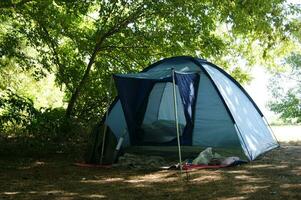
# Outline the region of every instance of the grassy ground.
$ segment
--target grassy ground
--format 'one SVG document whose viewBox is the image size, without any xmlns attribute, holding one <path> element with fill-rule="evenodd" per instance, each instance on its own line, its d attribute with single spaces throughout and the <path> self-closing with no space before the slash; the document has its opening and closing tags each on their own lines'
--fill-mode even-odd
<svg viewBox="0 0 301 200">
<path fill-rule="evenodd" d="M 257 160 L 248 164 L 236 167 L 227 168 L 216 170 L 203 170 L 193 171 L 185 174 L 183 180 L 180 177 L 178 171 L 166 171 L 162 170 L 146 171 L 139 171 L 115 168 L 109 169 L 90 169 L 77 167 L 73 165 L 74 160 L 81 157 L 78 151 L 71 153 L 60 153 L 45 155 L 41 154 L 33 156 L 22 154 L 11 155 L 9 152 L 0 152 L 0 199 L 95 199 L 157 199 L 218 199 L 222 200 L 239 199 L 301 199 L 301 143 L 296 142 L 293 144 L 285 144 L 280 148 L 274 150 Z"/>
</svg>

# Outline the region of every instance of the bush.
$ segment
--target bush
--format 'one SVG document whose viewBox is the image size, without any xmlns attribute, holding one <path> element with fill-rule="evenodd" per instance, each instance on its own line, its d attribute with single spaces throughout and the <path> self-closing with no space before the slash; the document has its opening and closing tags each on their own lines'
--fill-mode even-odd
<svg viewBox="0 0 301 200">
<path fill-rule="evenodd" d="M 26 134 L 26 128 L 31 125 L 32 119 L 35 118 L 38 113 L 38 112 L 34 107 L 32 100 L 28 98 L 22 97 L 8 90 L 6 93 L 4 93 L 0 99 L 0 129 L 1 133 L 2 133 L 10 135 L 15 135 L 19 133 Z"/>
<path fill-rule="evenodd" d="M 5 136 L 14 137 L 19 137 L 28 138 L 25 140 L 35 141 L 41 145 L 48 143 L 63 143 L 73 141 L 77 141 L 82 138 L 84 131 L 82 123 L 74 119 L 65 119 L 65 108 L 46 108 L 36 109 L 34 106 L 33 101 L 28 98 L 17 95 L 10 91 L 6 91 L 8 92 L 0 98 L 0 133 Z"/>
</svg>

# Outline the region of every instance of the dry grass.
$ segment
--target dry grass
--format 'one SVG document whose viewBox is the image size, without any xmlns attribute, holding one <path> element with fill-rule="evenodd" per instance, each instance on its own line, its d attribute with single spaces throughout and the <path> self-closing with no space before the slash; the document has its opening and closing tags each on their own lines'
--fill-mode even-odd
<svg viewBox="0 0 301 200">
<path fill-rule="evenodd" d="M 37 159 L 29 158 L 18 158 L 2 157 L 0 160 L 0 199 L 59 199 L 63 200 L 72 199 L 157 199 L 216 199 L 220 200 L 241 199 L 301 199 L 301 146 L 284 146 L 270 152 L 263 157 L 251 163 L 241 166 L 215 170 L 201 170 L 189 172 L 187 182 L 186 174 L 182 181 L 178 171 L 139 171 L 120 169 L 115 168 L 109 169 L 94 169 L 80 168 L 71 164 L 75 160 L 69 156 L 62 154 L 53 155 L 47 158 L 41 158 Z"/>
</svg>

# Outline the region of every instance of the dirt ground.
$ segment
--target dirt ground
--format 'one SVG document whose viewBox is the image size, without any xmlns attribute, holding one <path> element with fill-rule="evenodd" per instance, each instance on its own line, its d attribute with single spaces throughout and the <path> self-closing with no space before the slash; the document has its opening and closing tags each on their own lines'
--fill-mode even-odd
<svg viewBox="0 0 301 200">
<path fill-rule="evenodd" d="M 11 153 L 0 152 L 0 199 L 26 199 L 30 200 L 39 199 L 54 199 L 58 200 L 81 199 L 120 199 L 124 200 L 137 199 L 212 199 L 223 200 L 246 199 L 301 199 L 301 143 L 287 138 L 280 148 L 270 151 L 262 157 L 250 163 L 240 166 L 218 169 L 190 171 L 181 178 L 179 171 L 163 170 L 138 170 L 115 168 L 104 169 L 96 168 L 81 168 L 73 165 L 74 161 L 82 156 L 75 152 L 71 153 L 63 153 L 59 152 L 51 155 L 29 156 L 12 155 Z M 287 135 L 283 130 L 279 136 L 277 129 L 278 139 Z"/>
<path fill-rule="evenodd" d="M 97 169 L 81 168 L 73 165 L 74 158 L 63 154 L 58 154 L 43 158 L 37 159 L 22 157 L 23 158 L 2 157 L 0 160 L 0 199 L 67 199 L 171 199 L 218 199 L 222 200 L 239 199 L 301 199 L 301 147 L 299 143 L 296 145 L 285 145 L 268 153 L 261 158 L 248 164 L 240 166 L 214 170 L 206 170 L 190 171 L 181 178 L 178 171 L 157 170 L 151 171 L 139 171 L 114 168 L 108 169 Z"/>
</svg>

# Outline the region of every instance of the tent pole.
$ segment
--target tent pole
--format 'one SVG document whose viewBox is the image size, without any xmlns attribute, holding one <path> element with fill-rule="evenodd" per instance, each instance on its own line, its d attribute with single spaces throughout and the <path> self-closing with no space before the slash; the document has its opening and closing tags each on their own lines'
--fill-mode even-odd
<svg viewBox="0 0 301 200">
<path fill-rule="evenodd" d="M 110 104 L 109 102 L 110 102 L 111 95 L 112 85 L 113 79 L 111 75 L 110 79 L 109 86 L 108 97 L 107 95 L 108 100 L 107 104 L 106 113 L 104 124 L 102 145 L 101 153 L 100 164 L 104 163 L 103 162 L 104 148 L 105 144 L 105 140 L 106 136 L 107 128 L 106 122 L 108 117 Z"/>
<path fill-rule="evenodd" d="M 179 161 L 181 177 L 182 177 L 182 162 L 181 151 L 180 136 L 180 132 L 178 124 L 178 119 L 177 104 L 176 89 L 175 78 L 174 74 L 175 76 L 175 72 L 176 71 L 172 70 L 172 74 L 173 88 L 174 107 L 174 111 L 176 124 L 177 137 L 178 149 L 179 157 Z"/>
</svg>

